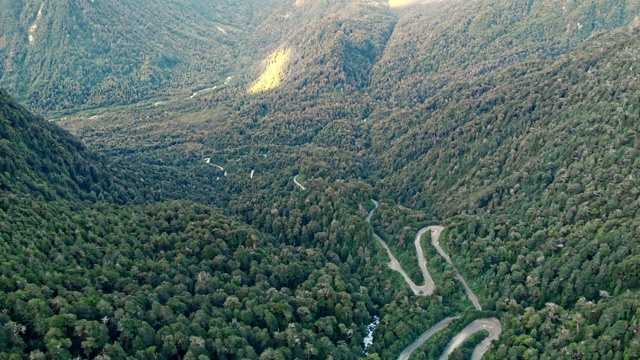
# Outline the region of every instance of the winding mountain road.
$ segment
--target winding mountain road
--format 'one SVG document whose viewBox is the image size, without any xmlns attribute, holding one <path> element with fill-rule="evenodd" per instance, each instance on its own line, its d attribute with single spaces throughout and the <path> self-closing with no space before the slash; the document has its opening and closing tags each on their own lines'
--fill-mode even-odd
<svg viewBox="0 0 640 360">
<path fill-rule="evenodd" d="M 218 86 L 214 86 L 209 88 L 208 88 L 193 92 L 192 95 L 187 99 L 192 99 L 199 95 L 200 94 L 208 91 L 217 89 Z"/>
<path fill-rule="evenodd" d="M 212 166 L 216 167 L 222 171 L 224 171 L 224 168 L 218 165 L 211 163 L 211 158 L 205 158 L 204 161 L 208 164 L 212 165 Z"/>
<path fill-rule="evenodd" d="M 439 243 L 439 238 L 441 233 L 445 228 L 441 226 L 431 226 L 432 234 L 432 238 L 431 243 L 436 249 L 439 254 L 455 269 L 456 273 L 456 278 L 461 282 L 463 286 L 467 296 L 477 310 L 482 311 L 482 308 L 477 297 L 470 288 L 455 266 L 453 264 L 449 256 L 444 251 L 441 247 Z"/>
<path fill-rule="evenodd" d="M 420 243 L 420 237 L 430 228 L 423 228 L 418 233 L 414 242 L 418 259 L 419 266 L 424 279 L 424 285 L 417 285 L 413 282 L 402 268 L 399 262 L 395 257 L 386 243 L 374 232 L 373 235 L 376 240 L 384 247 L 391 261 L 389 265 L 390 268 L 400 273 L 403 277 L 405 281 L 411 288 L 415 295 L 422 296 L 427 296 L 432 295 L 435 289 L 435 285 L 426 267 L 426 261 Z M 378 206 L 378 203 L 374 200 L 371 201 L 375 204 L 375 208 L 369 212 L 365 220 L 370 223 L 370 220 Z"/>
<path fill-rule="evenodd" d="M 446 360 L 450 354 L 468 338 L 475 333 L 482 330 L 487 330 L 490 335 L 474 348 L 471 359 L 474 360 L 480 360 L 489 348 L 491 341 L 498 339 L 502 331 L 501 325 L 497 319 L 493 318 L 486 318 L 475 320 L 466 327 L 449 342 L 445 350 L 439 360 Z"/>
<path fill-rule="evenodd" d="M 297 176 L 296 174 L 293 179 L 294 183 L 303 190 L 307 190 L 306 189 L 302 184 L 297 181 L 298 174 Z"/>
<path fill-rule="evenodd" d="M 477 297 L 470 288 L 439 243 L 439 238 L 445 227 L 437 225 L 423 228 L 418 232 L 414 243 L 418 259 L 419 266 L 425 280 L 425 285 L 417 286 L 406 274 L 386 243 L 373 231 L 373 236 L 385 249 L 391 260 L 390 268 L 400 273 L 416 295 L 421 296 L 433 295 L 435 285 L 426 267 L 426 260 L 420 244 L 420 239 L 427 231 L 431 231 L 431 242 L 438 252 L 456 271 L 456 277 L 462 284 L 467 296 L 477 310 L 482 310 Z M 452 352 L 474 333 L 484 330 L 489 331 L 489 336 L 475 347 L 472 354 L 472 360 L 480 360 L 488 350 L 492 341 L 498 339 L 502 331 L 499 321 L 495 318 L 477 319 L 467 326 L 448 343 L 447 347 L 439 359 L 446 360 Z M 408 360 L 411 354 L 433 335 L 445 328 L 454 320 L 460 317 L 449 317 L 434 325 L 403 350 L 397 360 Z M 375 210 L 378 208 L 378 202 L 372 199 L 375 207 L 368 214 L 365 219 L 369 224 Z M 294 181 L 300 186 L 294 176 Z"/>
<path fill-rule="evenodd" d="M 403 351 L 398 358 L 398 360 L 408 360 L 411 354 L 433 335 L 440 331 L 448 326 L 451 322 L 460 317 L 448 317 L 431 327 L 416 340 L 408 346 Z"/>
</svg>

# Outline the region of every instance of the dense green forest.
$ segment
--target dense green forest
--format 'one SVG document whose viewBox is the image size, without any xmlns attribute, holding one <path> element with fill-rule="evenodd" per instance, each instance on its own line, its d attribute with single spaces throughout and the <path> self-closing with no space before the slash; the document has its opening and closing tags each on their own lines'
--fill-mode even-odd
<svg viewBox="0 0 640 360">
<path fill-rule="evenodd" d="M 94 154 L 62 129 L 30 113 L 2 93 L 3 141 L 22 156 L 7 165 L 3 175 L 9 180 L 0 192 L 2 239 L 0 286 L 1 319 L 0 358 L 128 358 L 324 358 L 349 359 L 361 356 L 366 326 L 375 315 L 384 315 L 383 322 L 394 327 L 387 346 L 379 347 L 379 352 L 393 354 L 432 323 L 442 318 L 455 301 L 443 308 L 435 298 L 418 298 L 421 310 L 417 311 L 405 288 L 397 287 L 398 279 L 383 275 L 387 260 L 377 252 L 364 217 L 373 188 L 363 182 L 334 181 L 310 177 L 299 178 L 313 190 L 294 192 L 290 185 L 285 194 L 260 193 L 266 198 L 234 202 L 229 211 L 237 214 L 232 219 L 209 206 L 189 201 L 165 200 L 182 197 L 181 180 L 190 183 L 188 176 L 170 182 L 153 167 L 133 170 L 109 158 Z M 74 173 L 75 167 L 97 162 L 91 189 L 77 185 L 83 177 Z M 41 161 L 25 161 L 30 155 L 52 160 L 63 158 L 54 170 L 44 168 Z M 149 176 L 142 186 L 130 176 Z M 156 191 L 170 184 L 179 190 Z M 34 183 L 34 188 L 16 185 Z M 61 175 L 50 179 L 52 172 Z"/>
<path fill-rule="evenodd" d="M 221 1 L 159 1 L 155 0 L 80 1 L 59 0 L 51 1 L 37 1 L 1 0 L 0 5 L 0 84 L 35 109 L 49 112 L 81 108 L 92 108 L 135 103 L 153 98 L 181 95 L 187 97 L 196 91 L 216 85 L 222 85 L 227 77 L 235 75 L 237 65 L 246 63 L 249 58 L 246 52 L 237 53 L 249 44 L 243 40 L 270 16 L 265 10 L 279 5 L 283 1 L 245 1 L 232 3 Z"/>
<path fill-rule="evenodd" d="M 0 301 L 3 309 L 0 348 L 7 353 L 27 354 L 31 357 L 64 359 L 72 356 L 114 358 L 133 356 L 137 358 L 258 358 L 257 354 L 272 353 L 273 357 L 304 357 L 305 352 L 321 359 L 332 353 L 335 358 L 347 359 L 359 355 L 363 326 L 376 310 L 370 295 L 356 290 L 369 282 L 349 268 L 364 268 L 340 259 L 330 248 L 303 247 L 277 242 L 249 227 L 229 220 L 210 208 L 185 202 L 171 202 L 148 206 L 118 207 L 103 205 L 84 208 L 64 202 L 40 203 L 29 201 L 17 201 L 3 206 L 2 219 L 4 251 L 0 279 L 3 291 Z"/>
<path fill-rule="evenodd" d="M 390 7 L 384 1 L 351 1 L 187 2 L 28 2 L 0 1 L 0 84 L 53 122 L 32 114 L 0 90 L 0 269 L 0 358 L 275 359 L 394 359 L 423 332 L 447 317 L 458 317 L 418 348 L 411 359 L 438 359 L 449 341 L 474 319 L 496 317 L 503 329 L 484 359 L 640 359 L 640 136 L 640 94 L 636 67 L 640 59 L 640 1 L 477 0 Z M 400 274 L 389 269 L 389 257 L 371 233 L 381 236 L 414 283 L 422 282 L 413 241 L 419 229 L 440 224 L 446 227 L 439 241 L 454 263 L 449 265 L 424 236 L 422 246 L 436 288 L 433 296 L 415 296 Z M 276 76 L 279 87 L 255 93 L 247 91 L 269 65 L 269 55 L 285 49 L 288 56 Z M 451 354 L 449 359 L 467 359 L 488 333 L 478 331 Z M 478 297 L 483 310 L 475 310 L 455 276 L 458 270 Z M 381 319 L 368 349 L 361 343 L 375 315 Z M 106 27 L 120 9 L 127 9 L 127 21 Z M 380 203 L 368 224 L 365 220 L 373 199 Z"/>
</svg>

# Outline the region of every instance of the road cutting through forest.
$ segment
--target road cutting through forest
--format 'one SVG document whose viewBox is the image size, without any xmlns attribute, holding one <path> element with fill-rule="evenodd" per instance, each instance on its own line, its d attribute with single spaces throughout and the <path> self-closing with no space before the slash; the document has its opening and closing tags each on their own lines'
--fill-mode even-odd
<svg viewBox="0 0 640 360">
<path fill-rule="evenodd" d="M 298 175 L 295 175 L 293 179 L 294 183 L 303 190 L 307 190 L 306 189 L 301 183 L 299 183 L 297 179 Z"/>
<path fill-rule="evenodd" d="M 451 322 L 460 317 L 448 317 L 433 326 L 424 333 L 415 341 L 406 348 L 403 351 L 398 358 L 398 360 L 409 360 L 411 354 L 418 348 L 427 340 L 441 330 L 447 327 Z"/>
<path fill-rule="evenodd" d="M 479 331 L 485 330 L 489 332 L 489 336 L 474 348 L 471 359 L 474 360 L 480 360 L 484 354 L 489 348 L 491 341 L 497 340 L 502 331 L 501 326 L 498 320 L 494 318 L 476 319 L 466 327 L 450 341 L 439 360 L 446 360 L 450 354 L 468 338 L 475 333 Z"/>
<path fill-rule="evenodd" d="M 391 260 L 390 268 L 400 273 L 403 277 L 405 281 L 411 288 L 415 295 L 422 296 L 427 296 L 432 295 L 435 289 L 435 285 L 426 267 L 426 261 L 420 243 L 420 238 L 429 228 L 425 228 L 420 230 L 417 235 L 414 243 L 416 248 L 416 252 L 418 257 L 418 263 L 424 279 L 424 284 L 419 286 L 413 282 L 402 268 L 399 262 L 395 257 L 386 243 L 374 232 L 373 235 L 380 244 L 386 249 L 387 253 Z M 367 222 L 370 222 L 371 217 L 373 216 L 373 212 L 377 209 L 378 203 L 374 200 L 372 200 L 375 206 L 375 207 L 366 217 Z"/>
<path fill-rule="evenodd" d="M 203 89 L 198 91 L 193 92 L 191 96 L 187 99 L 192 99 L 199 95 L 200 94 L 208 91 L 217 89 L 218 86 L 217 85 L 212 87 Z"/>
<path fill-rule="evenodd" d="M 224 171 L 224 168 L 222 166 L 215 164 L 211 163 L 211 158 L 205 158 L 204 160 L 206 163 L 218 168 L 219 170 Z"/>
<path fill-rule="evenodd" d="M 437 252 L 453 267 L 456 272 L 456 277 L 462 284 L 467 296 L 477 310 L 482 311 L 482 308 L 477 297 L 470 288 L 455 266 L 453 264 L 449 256 L 444 251 L 440 246 L 439 241 L 440 233 L 444 230 L 444 226 L 432 226 L 432 237 L 431 241 L 432 245 L 436 248 Z"/>
<path fill-rule="evenodd" d="M 425 280 L 425 284 L 421 286 L 416 286 L 404 271 L 386 243 L 373 231 L 373 236 L 385 249 L 391 260 L 389 267 L 401 274 L 416 296 L 427 296 L 432 295 L 435 289 L 435 285 L 426 267 L 426 259 L 420 243 L 421 238 L 427 231 L 431 231 L 431 242 L 438 252 L 456 271 L 456 277 L 462 284 L 469 299 L 477 310 L 482 310 L 477 297 L 470 288 L 464 279 L 452 263 L 450 258 L 439 245 L 439 238 L 445 227 L 437 225 L 423 228 L 418 232 L 414 243 L 416 250 L 419 266 Z M 498 320 L 494 318 L 486 318 L 473 321 L 451 340 L 439 360 L 444 360 L 467 339 L 476 332 L 484 330 L 489 331 L 489 336 L 476 346 L 473 351 L 472 360 L 480 360 L 484 354 L 488 351 L 491 341 L 498 339 L 501 333 L 502 329 Z M 459 317 L 448 317 L 430 328 L 411 344 L 405 348 L 397 360 L 408 360 L 411 354 L 432 336 L 449 325 L 454 320 Z M 372 199 L 374 207 L 364 219 L 369 223 L 375 211 L 378 207 L 378 202 Z M 298 183 L 294 176 L 294 182 Z"/>
</svg>

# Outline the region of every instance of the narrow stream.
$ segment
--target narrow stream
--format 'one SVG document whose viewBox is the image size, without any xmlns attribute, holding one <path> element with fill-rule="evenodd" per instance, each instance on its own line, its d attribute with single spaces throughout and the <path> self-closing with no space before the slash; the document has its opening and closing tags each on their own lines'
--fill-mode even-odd
<svg viewBox="0 0 640 360">
<path fill-rule="evenodd" d="M 374 332 L 376 328 L 379 324 L 380 320 L 378 316 L 374 316 L 374 320 L 367 326 L 367 330 L 368 334 L 367 335 L 364 339 L 363 341 L 364 349 L 364 354 L 367 355 L 369 354 L 365 351 L 373 345 L 373 338 Z"/>
</svg>

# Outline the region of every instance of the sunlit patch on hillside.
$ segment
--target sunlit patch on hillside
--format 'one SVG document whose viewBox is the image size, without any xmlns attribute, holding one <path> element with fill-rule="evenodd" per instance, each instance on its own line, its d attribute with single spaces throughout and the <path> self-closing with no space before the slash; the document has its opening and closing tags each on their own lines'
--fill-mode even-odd
<svg viewBox="0 0 640 360">
<path fill-rule="evenodd" d="M 297 7 L 299 7 L 305 3 L 305 0 L 296 0 L 294 5 Z"/>
<path fill-rule="evenodd" d="M 391 8 L 398 8 L 419 4 L 434 3 L 443 0 L 389 0 L 387 5 Z"/>
<path fill-rule="evenodd" d="M 415 3 L 417 1 L 413 0 L 389 0 L 388 4 L 390 8 L 397 8 L 407 6 Z"/>
<path fill-rule="evenodd" d="M 279 86 L 282 80 L 282 70 L 290 56 L 290 49 L 284 49 L 276 52 L 268 58 L 265 70 L 256 82 L 248 90 L 249 93 L 255 93 L 268 90 L 273 89 Z"/>
</svg>

